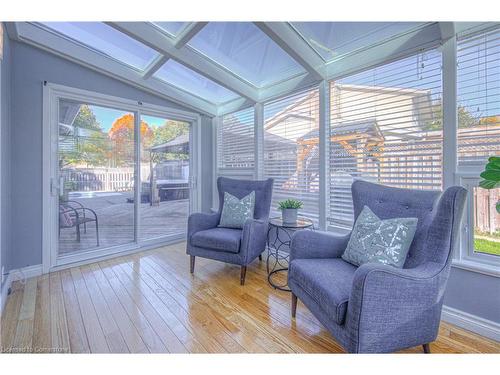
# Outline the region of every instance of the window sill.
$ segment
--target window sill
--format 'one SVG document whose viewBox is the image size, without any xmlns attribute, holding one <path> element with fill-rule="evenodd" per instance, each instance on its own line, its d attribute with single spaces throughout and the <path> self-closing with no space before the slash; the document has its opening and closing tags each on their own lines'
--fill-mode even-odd
<svg viewBox="0 0 500 375">
<path fill-rule="evenodd" d="M 483 263 L 472 260 L 463 259 L 459 260 L 452 260 L 452 267 L 463 269 L 468 271 L 475 272 L 495 277 L 500 277 L 500 267 L 497 265 Z"/>
</svg>

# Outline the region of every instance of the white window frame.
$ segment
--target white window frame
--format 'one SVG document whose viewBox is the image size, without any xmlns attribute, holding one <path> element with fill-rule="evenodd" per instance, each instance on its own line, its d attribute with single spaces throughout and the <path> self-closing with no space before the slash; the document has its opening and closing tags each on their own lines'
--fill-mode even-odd
<svg viewBox="0 0 500 375">
<path fill-rule="evenodd" d="M 460 241 L 459 246 L 456 251 L 453 258 L 453 266 L 493 276 L 500 277 L 500 256 L 476 252 L 474 248 L 474 210 L 472 196 L 473 188 L 479 186 L 480 179 L 479 175 L 482 170 L 478 167 L 476 171 L 461 172 L 457 173 L 457 184 L 465 188 L 468 193 L 460 235 Z"/>
<path fill-rule="evenodd" d="M 42 206 L 43 227 L 42 244 L 42 268 L 45 273 L 122 254 L 140 251 L 182 241 L 186 238 L 184 233 L 159 238 L 140 240 L 139 236 L 140 226 L 140 216 L 137 210 L 134 215 L 135 221 L 134 241 L 124 245 L 61 256 L 57 255 L 56 237 L 58 224 L 55 201 L 56 198 L 51 191 L 54 169 L 57 169 L 57 157 L 52 150 L 52 146 L 57 136 L 54 132 L 54 122 L 58 117 L 58 105 L 60 99 L 65 99 L 128 111 L 134 114 L 136 128 L 140 127 L 140 119 L 142 114 L 178 120 L 187 122 L 191 125 L 190 140 L 190 164 L 191 170 L 190 187 L 194 193 L 190 198 L 190 212 L 200 211 L 201 203 L 201 190 L 198 183 L 201 179 L 201 118 L 199 114 L 168 107 L 160 106 L 104 94 L 51 83 L 43 83 L 43 131 L 42 140 L 43 146 L 42 195 L 43 199 Z M 136 132 L 135 160 L 139 160 L 139 132 Z M 140 186 L 140 168 L 136 168 L 134 181 L 136 186 Z M 135 193 L 135 202 L 140 201 L 138 188 Z"/>
</svg>

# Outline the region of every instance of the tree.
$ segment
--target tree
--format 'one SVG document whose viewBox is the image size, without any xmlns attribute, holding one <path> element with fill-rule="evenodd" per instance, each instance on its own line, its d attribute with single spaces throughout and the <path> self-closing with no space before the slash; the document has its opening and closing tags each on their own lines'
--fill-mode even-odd
<svg viewBox="0 0 500 375">
<path fill-rule="evenodd" d="M 187 133 L 189 130 L 189 125 L 184 122 L 172 120 L 166 120 L 162 126 L 154 126 L 152 130 L 153 132 L 153 141 L 152 146 L 157 145 L 168 142 L 183 134 Z"/>
<path fill-rule="evenodd" d="M 112 156 L 117 166 L 124 166 L 133 164 L 134 160 L 134 114 L 126 114 L 114 121 L 108 134 L 113 144 Z M 140 129 L 141 135 L 141 146 L 145 149 L 150 147 L 153 137 L 153 133 L 149 126 L 146 122 L 141 121 Z"/>
<path fill-rule="evenodd" d="M 469 128 L 474 126 L 478 124 L 479 122 L 478 118 L 474 117 L 466 108 L 462 106 L 458 106 L 458 128 Z M 429 131 L 442 129 L 442 108 L 441 104 L 433 105 L 433 120 L 429 121 L 424 124 L 424 129 Z"/>
<path fill-rule="evenodd" d="M 76 127 L 94 130 L 102 131 L 101 126 L 91 108 L 87 104 L 81 105 L 78 113 L 73 122 L 73 126 Z"/>
<path fill-rule="evenodd" d="M 60 151 L 60 164 L 61 168 L 68 165 L 75 165 L 84 164 L 87 166 L 101 166 L 107 164 L 109 153 L 109 140 L 107 134 L 103 132 L 102 128 L 90 106 L 85 104 L 80 106 L 79 110 L 72 124 L 74 128 L 73 135 L 64 136 L 64 141 L 71 143 Z"/>
</svg>

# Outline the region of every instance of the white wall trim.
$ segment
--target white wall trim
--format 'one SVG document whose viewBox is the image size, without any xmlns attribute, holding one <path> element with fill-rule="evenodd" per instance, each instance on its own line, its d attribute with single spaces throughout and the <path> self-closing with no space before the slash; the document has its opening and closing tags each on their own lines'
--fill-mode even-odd
<svg viewBox="0 0 500 375">
<path fill-rule="evenodd" d="M 465 312 L 448 306 L 443 306 L 441 317 L 442 320 L 448 323 L 452 324 L 480 335 L 500 342 L 500 323 L 485 319 Z"/>
</svg>

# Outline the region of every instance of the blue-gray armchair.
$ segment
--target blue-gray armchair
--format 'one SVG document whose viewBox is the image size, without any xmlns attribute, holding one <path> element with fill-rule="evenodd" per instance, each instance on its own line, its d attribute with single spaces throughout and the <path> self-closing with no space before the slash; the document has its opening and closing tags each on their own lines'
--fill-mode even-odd
<svg viewBox="0 0 500 375">
<path fill-rule="evenodd" d="M 467 193 L 462 187 L 450 187 L 445 192 L 408 190 L 388 187 L 363 181 L 355 181 L 352 186 L 355 219 L 366 204 L 380 219 L 399 217 L 418 217 L 417 229 L 403 269 L 377 263 L 368 263 L 356 267 L 342 260 L 341 256 L 349 240 L 349 235 L 339 236 L 324 232 L 299 231 L 293 236 L 290 252 L 289 283 L 292 293 L 292 316 L 295 317 L 297 298 L 304 303 L 342 346 L 347 352 L 374 353 L 391 352 L 423 344 L 424 352 L 430 352 L 429 344 L 437 338 L 444 293 L 450 270 L 452 253 L 458 241 L 460 223 Z"/>
<path fill-rule="evenodd" d="M 267 234 L 273 184 L 273 179 L 259 181 L 251 180 L 242 180 L 219 177 L 217 183 L 219 198 L 219 207 L 217 212 L 212 214 L 200 213 L 191 214 L 188 220 L 187 252 L 190 256 L 190 271 L 194 272 L 195 256 L 212 259 L 241 266 L 240 279 L 240 284 L 244 286 L 247 265 L 257 258 L 262 259 L 261 254 L 266 249 Z M 224 199 L 224 193 L 226 192 L 240 199 L 252 192 L 255 191 L 255 199 L 254 218 L 246 221 L 242 229 L 222 228 L 218 227 Z"/>
</svg>

